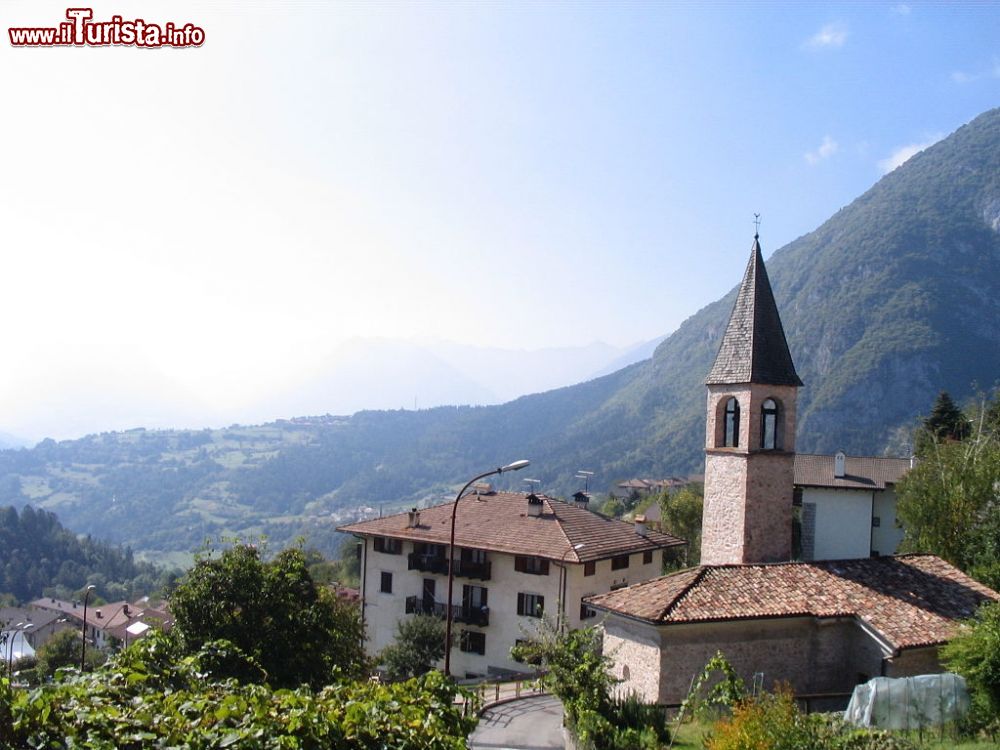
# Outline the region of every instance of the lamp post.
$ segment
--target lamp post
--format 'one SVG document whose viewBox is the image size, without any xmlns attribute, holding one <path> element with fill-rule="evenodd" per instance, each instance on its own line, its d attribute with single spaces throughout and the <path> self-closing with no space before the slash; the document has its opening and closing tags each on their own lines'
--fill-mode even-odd
<svg viewBox="0 0 1000 750">
<path fill-rule="evenodd" d="M 565 629 L 566 617 L 565 604 L 568 573 L 567 567 L 565 563 L 566 557 L 570 552 L 577 551 L 584 547 L 585 543 L 577 543 L 563 553 L 559 564 L 562 579 L 560 592 L 558 613 L 559 619 L 559 631 L 561 632 Z"/>
<path fill-rule="evenodd" d="M 83 619 L 82 634 L 81 657 L 80 668 L 82 673 L 85 669 L 85 658 L 87 634 L 86 632 L 87 626 L 87 611 L 90 593 L 95 589 L 95 585 L 89 585 L 86 590 L 84 600 Z"/>
<path fill-rule="evenodd" d="M 453 618 L 452 607 L 453 598 L 452 587 L 453 588 L 455 531 L 457 508 L 460 500 L 471 485 L 479 480 L 489 476 L 501 474 L 510 471 L 515 471 L 525 468 L 531 463 L 527 460 L 519 460 L 483 473 L 469 480 L 457 495 L 453 506 L 450 529 L 450 537 L 448 553 L 448 581 L 446 619 L 445 654 L 444 674 L 450 676 L 450 657 L 452 641 L 452 622 Z"/>
<path fill-rule="evenodd" d="M 17 624 L 11 632 L 10 641 L 8 645 L 8 675 L 11 680 L 13 679 L 13 655 L 14 645 L 18 635 L 20 635 L 22 643 L 22 656 L 23 654 L 23 646 L 25 641 L 24 636 L 24 632 L 34 627 L 34 623 L 26 622 L 22 622 Z"/>
<path fill-rule="evenodd" d="M 24 623 L 20 622 L 13 626 L 13 628 L 8 633 L 9 642 L 7 643 L 8 651 L 7 659 L 8 663 L 8 673 L 9 677 L 12 677 L 12 665 L 13 645 L 18 629 L 22 627 Z"/>
</svg>

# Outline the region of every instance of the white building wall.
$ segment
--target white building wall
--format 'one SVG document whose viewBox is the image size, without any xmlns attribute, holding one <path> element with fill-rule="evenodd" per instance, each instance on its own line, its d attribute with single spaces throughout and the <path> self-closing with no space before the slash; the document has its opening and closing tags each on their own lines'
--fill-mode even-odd
<svg viewBox="0 0 1000 750">
<path fill-rule="evenodd" d="M 901 525 L 897 523 L 896 507 L 897 503 L 897 496 L 894 488 L 889 487 L 884 491 L 875 493 L 874 516 L 879 519 L 879 525 L 872 528 L 872 548 L 873 552 L 877 551 L 880 555 L 891 555 L 897 552 L 904 535 L 904 531 Z"/>
<path fill-rule="evenodd" d="M 486 587 L 489 611 L 489 625 L 481 627 L 453 621 L 454 646 L 451 655 L 451 672 L 458 677 L 489 674 L 491 670 L 530 671 L 530 667 L 510 658 L 510 650 L 518 639 L 530 638 L 540 623 L 539 618 L 517 615 L 518 593 L 543 595 L 546 617 L 553 621 L 558 613 L 562 577 L 559 563 L 550 560 L 548 576 L 517 572 L 514 567 L 515 555 L 488 552 L 492 579 L 485 581 L 455 576 L 453 587 L 453 605 L 461 605 L 464 584 Z M 394 641 L 398 621 L 406 616 L 405 601 L 408 596 L 422 597 L 424 577 L 435 579 L 435 600 L 444 605 L 447 601 L 447 575 L 408 570 L 408 555 L 415 549 L 412 542 L 402 542 L 402 554 L 394 555 L 374 551 L 372 538 L 364 537 L 365 572 L 362 594 L 365 602 L 366 652 L 374 656 Z M 610 559 L 595 561 L 595 575 L 585 577 L 583 564 L 567 564 L 566 606 L 567 624 L 574 628 L 598 623 L 598 617 L 580 621 L 581 597 L 609 591 L 615 585 L 629 585 L 661 575 L 663 550 L 653 550 L 651 562 L 643 564 L 643 553 L 631 553 L 628 568 L 612 571 Z M 485 633 L 487 652 L 483 655 L 460 651 L 460 638 L 463 630 Z M 382 571 L 393 575 L 392 594 L 380 593 Z"/>
<path fill-rule="evenodd" d="M 817 488 L 804 488 L 802 504 L 815 504 L 814 549 L 812 560 L 847 559 L 867 558 L 871 555 L 872 521 L 872 491 Z"/>
</svg>

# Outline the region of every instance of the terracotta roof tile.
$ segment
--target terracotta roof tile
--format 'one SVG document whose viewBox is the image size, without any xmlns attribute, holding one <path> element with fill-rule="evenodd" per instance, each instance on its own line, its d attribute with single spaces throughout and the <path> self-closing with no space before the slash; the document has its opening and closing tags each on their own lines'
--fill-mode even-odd
<svg viewBox="0 0 1000 750">
<path fill-rule="evenodd" d="M 857 457 L 847 456 L 845 462 L 845 476 L 840 478 L 834 476 L 835 456 L 821 455 L 796 454 L 794 461 L 794 483 L 799 486 L 809 486 L 835 488 L 884 490 L 887 484 L 896 484 L 910 469 L 910 459 L 883 457 Z"/>
<path fill-rule="evenodd" d="M 542 496 L 542 514 L 536 517 L 528 515 L 527 495 L 520 493 L 499 492 L 490 494 L 464 496 L 458 508 L 456 524 L 456 546 L 579 562 L 608 558 L 616 555 L 685 544 L 682 539 L 650 529 L 644 537 L 636 532 L 633 524 L 609 518 L 573 504 Z M 419 527 L 408 529 L 408 514 L 404 513 L 347 525 L 337 530 L 360 535 L 381 536 L 420 542 L 449 544 L 452 502 L 420 510 Z M 577 551 L 572 548 L 578 544 L 585 545 Z"/>
<path fill-rule="evenodd" d="M 698 567 L 590 598 L 588 602 L 597 608 L 657 624 L 683 623 L 795 616 L 835 617 L 854 616 L 871 627 L 896 649 L 940 644 L 951 637 L 958 621 L 972 616 L 980 603 L 986 599 L 1000 600 L 1000 594 L 978 583 L 938 557 L 927 555 L 906 556 L 837 561 Z"/>
</svg>

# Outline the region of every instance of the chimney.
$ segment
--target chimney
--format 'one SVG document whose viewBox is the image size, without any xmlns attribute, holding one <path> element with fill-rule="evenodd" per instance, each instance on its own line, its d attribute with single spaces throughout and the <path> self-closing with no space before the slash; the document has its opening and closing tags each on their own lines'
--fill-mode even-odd
<svg viewBox="0 0 1000 750">
<path fill-rule="evenodd" d="M 96 611 L 96 616 L 98 619 L 102 619 L 103 617 L 102 611 L 99 609 L 97 610 Z"/>
<path fill-rule="evenodd" d="M 408 516 L 408 521 L 407 528 L 415 528 L 419 527 L 420 523 L 420 513 L 416 507 L 414 507 L 409 511 Z"/>
<path fill-rule="evenodd" d="M 573 498 L 575 506 L 580 508 L 587 509 L 589 502 L 589 496 L 585 492 L 579 491 L 573 495 Z"/>
<path fill-rule="evenodd" d="M 543 506 L 543 500 L 533 493 L 532 493 L 527 496 L 528 506 L 528 516 L 537 517 L 542 514 Z"/>
<path fill-rule="evenodd" d="M 126 617 L 130 617 L 130 609 L 128 604 L 124 604 L 122 609 L 123 613 Z"/>
<path fill-rule="evenodd" d="M 634 523 L 635 532 L 640 536 L 646 537 L 648 530 L 645 524 L 645 516 L 636 516 Z"/>
<path fill-rule="evenodd" d="M 843 478 L 846 472 L 845 470 L 846 456 L 841 450 L 834 456 L 834 478 Z"/>
</svg>

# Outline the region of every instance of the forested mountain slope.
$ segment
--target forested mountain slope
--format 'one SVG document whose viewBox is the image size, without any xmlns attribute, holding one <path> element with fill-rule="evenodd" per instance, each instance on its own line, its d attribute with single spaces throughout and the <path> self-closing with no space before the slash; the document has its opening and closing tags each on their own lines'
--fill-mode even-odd
<svg viewBox="0 0 1000 750">
<path fill-rule="evenodd" d="M 524 456 L 534 461 L 530 471 L 550 493 L 575 490 L 574 474 L 582 467 L 596 472 L 594 487 L 604 489 L 618 478 L 700 471 L 704 424 L 704 380 L 718 346 L 743 268 L 720 270 L 732 276 L 734 291 L 695 314 L 657 348 L 652 358 L 596 380 L 489 407 L 443 407 L 429 410 L 372 412 L 212 431 L 113 433 L 0 453 L 0 503 L 32 503 L 56 510 L 69 526 L 149 550 L 189 549 L 218 533 L 268 533 L 279 542 L 301 533 L 324 549 L 334 524 L 360 507 L 438 497 L 475 472 Z M 1000 112 L 993 109 L 904 164 L 815 230 L 773 253 L 767 266 L 796 367 L 805 384 L 799 396 L 799 451 L 881 453 L 897 427 L 910 423 L 945 388 L 961 401 L 977 385 L 992 387 L 1000 371 Z"/>
</svg>

